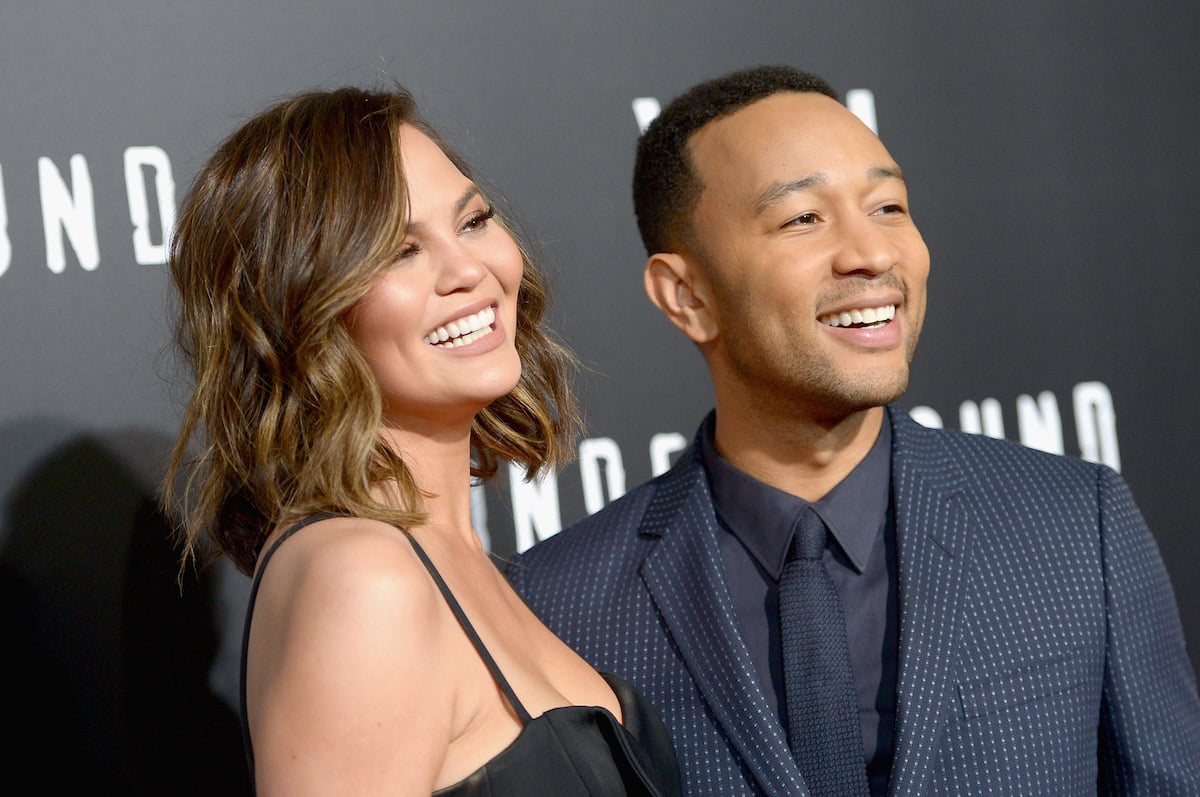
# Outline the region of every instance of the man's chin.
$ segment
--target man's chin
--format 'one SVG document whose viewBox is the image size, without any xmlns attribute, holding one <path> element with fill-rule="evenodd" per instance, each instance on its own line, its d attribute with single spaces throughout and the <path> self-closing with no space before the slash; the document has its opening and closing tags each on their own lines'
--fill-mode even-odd
<svg viewBox="0 0 1200 797">
<path fill-rule="evenodd" d="M 906 392 L 909 382 L 908 371 L 901 374 L 895 374 L 892 379 L 878 380 L 879 374 L 871 374 L 874 378 L 844 381 L 826 395 L 826 411 L 829 417 L 849 418 L 896 401 Z"/>
</svg>

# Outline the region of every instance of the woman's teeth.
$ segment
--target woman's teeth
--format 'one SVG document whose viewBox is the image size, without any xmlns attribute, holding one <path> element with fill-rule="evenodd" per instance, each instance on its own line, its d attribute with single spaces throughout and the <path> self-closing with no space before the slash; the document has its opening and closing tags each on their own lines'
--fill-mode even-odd
<svg viewBox="0 0 1200 797">
<path fill-rule="evenodd" d="M 494 331 L 492 327 L 496 317 L 494 307 L 488 307 L 478 313 L 466 316 L 439 327 L 427 335 L 423 340 L 428 344 L 443 347 L 453 347 L 467 345 Z"/>
</svg>

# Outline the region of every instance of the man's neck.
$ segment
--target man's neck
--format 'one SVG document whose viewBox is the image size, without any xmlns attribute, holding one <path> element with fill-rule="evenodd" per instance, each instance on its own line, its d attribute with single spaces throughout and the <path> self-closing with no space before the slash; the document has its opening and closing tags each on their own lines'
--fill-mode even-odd
<svg viewBox="0 0 1200 797">
<path fill-rule="evenodd" d="M 876 407 L 852 414 L 835 422 L 820 422 L 800 416 L 782 419 L 765 419 L 756 414 L 730 410 L 723 412 L 718 402 L 714 440 L 717 451 L 731 464 L 762 482 L 810 501 L 817 501 L 845 478 L 868 454 L 876 440 L 885 416 L 884 407 Z"/>
</svg>

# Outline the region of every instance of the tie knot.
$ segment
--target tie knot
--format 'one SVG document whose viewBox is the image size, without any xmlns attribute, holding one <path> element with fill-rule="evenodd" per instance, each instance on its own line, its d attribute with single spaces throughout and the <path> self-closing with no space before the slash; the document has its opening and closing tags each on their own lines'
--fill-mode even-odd
<svg viewBox="0 0 1200 797">
<path fill-rule="evenodd" d="M 806 508 L 800 517 L 794 532 L 791 556 L 795 558 L 810 560 L 818 559 L 822 557 L 826 544 L 827 527 L 815 510 L 811 506 Z"/>
</svg>

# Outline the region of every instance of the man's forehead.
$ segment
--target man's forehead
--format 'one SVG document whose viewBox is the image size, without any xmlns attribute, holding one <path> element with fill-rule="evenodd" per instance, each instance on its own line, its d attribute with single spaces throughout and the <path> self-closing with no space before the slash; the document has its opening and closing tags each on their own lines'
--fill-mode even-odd
<svg viewBox="0 0 1200 797">
<path fill-rule="evenodd" d="M 693 172 L 701 186 L 711 187 L 714 180 L 731 189 L 761 190 L 766 185 L 782 179 L 795 180 L 847 167 L 866 176 L 879 176 L 880 170 L 898 173 L 898 168 L 876 136 L 840 103 L 822 94 L 789 92 L 772 95 L 713 121 L 696 131 L 688 142 L 688 152 Z"/>
</svg>

